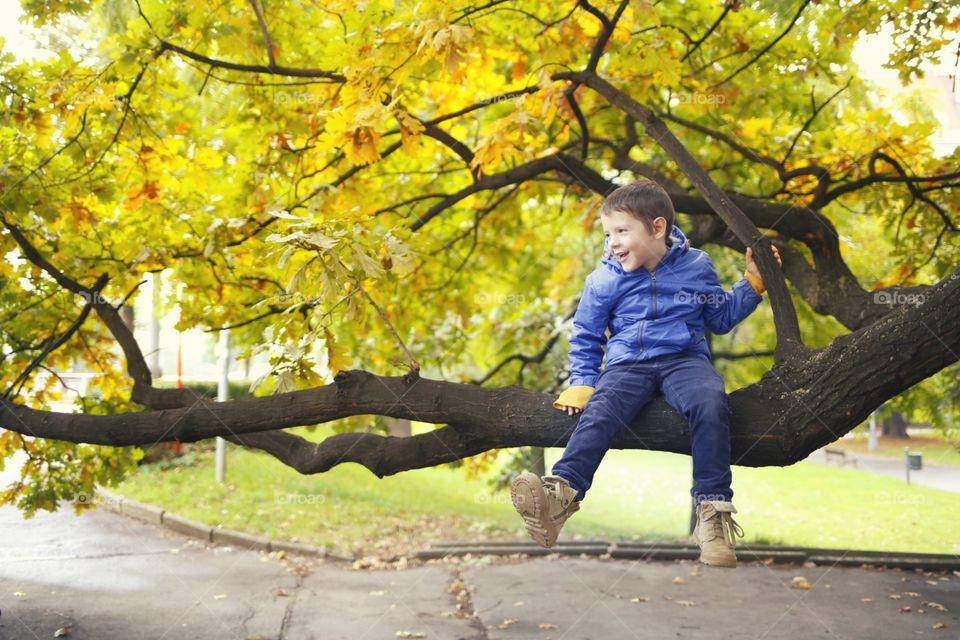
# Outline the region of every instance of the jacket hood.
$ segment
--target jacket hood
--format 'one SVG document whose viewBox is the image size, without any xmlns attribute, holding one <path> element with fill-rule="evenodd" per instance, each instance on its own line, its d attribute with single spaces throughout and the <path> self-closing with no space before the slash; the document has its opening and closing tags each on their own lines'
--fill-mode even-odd
<svg viewBox="0 0 960 640">
<path fill-rule="evenodd" d="M 670 236 L 670 245 L 667 252 L 662 259 L 662 263 L 674 260 L 679 256 L 684 254 L 689 250 L 690 246 L 689 241 L 677 225 L 673 224 Z M 609 249 L 609 238 L 604 238 L 604 251 L 600 262 L 607 265 L 614 271 L 620 274 L 628 274 L 623 269 L 619 261 L 613 257 L 612 253 Z"/>
</svg>

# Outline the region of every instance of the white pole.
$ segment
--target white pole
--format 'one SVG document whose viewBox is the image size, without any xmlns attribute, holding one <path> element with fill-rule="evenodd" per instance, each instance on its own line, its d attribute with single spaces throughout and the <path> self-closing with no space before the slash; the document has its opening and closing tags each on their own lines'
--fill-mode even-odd
<svg viewBox="0 0 960 640">
<path fill-rule="evenodd" d="M 868 435 L 868 451 L 871 452 L 877 451 L 879 447 L 876 417 L 876 413 L 875 411 L 870 414 L 870 417 Z"/>
<path fill-rule="evenodd" d="M 161 377 L 160 362 L 160 321 L 159 316 L 160 312 L 161 290 L 162 281 L 160 272 L 154 272 L 151 277 L 152 287 L 152 308 L 150 317 L 149 346 L 149 362 L 148 367 L 155 381 Z"/>
<path fill-rule="evenodd" d="M 220 376 L 218 384 L 218 402 L 226 402 L 229 398 L 229 368 L 231 355 L 230 350 L 229 332 L 226 329 L 220 332 L 219 346 L 220 366 Z M 223 484 L 225 481 L 226 467 L 226 441 L 220 437 L 216 437 L 216 478 L 217 482 Z"/>
</svg>

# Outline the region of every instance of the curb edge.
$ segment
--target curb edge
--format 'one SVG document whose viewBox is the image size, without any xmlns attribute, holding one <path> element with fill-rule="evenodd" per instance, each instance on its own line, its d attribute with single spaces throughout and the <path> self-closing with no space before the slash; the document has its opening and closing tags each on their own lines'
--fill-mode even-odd
<svg viewBox="0 0 960 640">
<path fill-rule="evenodd" d="M 356 558 L 351 558 L 330 552 L 326 548 L 288 541 L 278 540 L 245 532 L 207 524 L 187 518 L 151 504 L 141 502 L 98 486 L 95 495 L 103 499 L 95 501 L 95 505 L 124 516 L 161 527 L 211 544 L 235 547 L 253 551 L 282 552 L 345 562 L 354 562 Z"/>
</svg>

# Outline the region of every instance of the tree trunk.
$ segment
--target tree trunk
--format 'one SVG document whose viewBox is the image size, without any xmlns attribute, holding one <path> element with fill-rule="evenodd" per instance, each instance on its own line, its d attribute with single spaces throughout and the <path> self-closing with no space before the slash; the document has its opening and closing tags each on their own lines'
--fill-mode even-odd
<svg viewBox="0 0 960 640">
<path fill-rule="evenodd" d="M 532 472 L 540 476 L 547 475 L 545 460 L 545 449 L 542 447 L 534 447 L 532 451 L 533 461 L 531 468 Z"/>
<path fill-rule="evenodd" d="M 907 423 L 900 412 L 894 410 L 891 415 L 886 418 L 882 421 L 882 435 L 897 438 L 908 438 L 907 427 Z"/>
<path fill-rule="evenodd" d="M 393 420 L 389 422 L 389 432 L 392 437 L 409 437 L 411 434 L 411 421 L 407 419 L 401 419 L 397 420 Z"/>
</svg>

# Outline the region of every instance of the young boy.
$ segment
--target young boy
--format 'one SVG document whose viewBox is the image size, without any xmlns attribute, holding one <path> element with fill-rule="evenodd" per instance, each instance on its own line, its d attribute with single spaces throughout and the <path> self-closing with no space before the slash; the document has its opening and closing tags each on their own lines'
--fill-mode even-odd
<svg viewBox="0 0 960 640">
<path fill-rule="evenodd" d="M 735 535 L 744 536 L 731 514 L 737 512 L 732 503 L 728 401 L 723 380 L 712 366 L 703 327 L 717 334 L 727 333 L 755 309 L 765 288 L 749 247 L 746 251 L 746 271 L 730 292 L 724 292 L 708 253 L 690 247 L 683 233 L 674 224 L 674 209 L 667 193 L 656 183 L 646 180 L 617 188 L 602 204 L 601 218 L 606 248 L 600 266 L 588 276 L 574 319 L 569 355 L 571 366 L 570 385 L 553 404 L 570 415 L 583 411 L 560 460 L 552 468 L 552 475 L 541 477 L 527 471 L 514 478 L 511 488 L 512 500 L 533 539 L 544 547 L 552 547 L 565 521 L 578 509 L 612 440 L 658 392 L 690 425 L 694 483 L 691 492 L 698 515 L 693 537 L 701 550 L 700 561 L 708 565 L 736 567 Z M 606 346 L 606 364 L 601 374 L 600 367 Z M 775 247 L 776 260 L 783 265 Z"/>
</svg>

